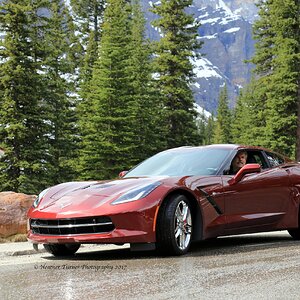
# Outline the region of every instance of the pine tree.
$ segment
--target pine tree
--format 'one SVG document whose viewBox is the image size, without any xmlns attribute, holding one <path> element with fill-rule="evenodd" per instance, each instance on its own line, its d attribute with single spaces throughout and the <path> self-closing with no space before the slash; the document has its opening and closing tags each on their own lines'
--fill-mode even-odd
<svg viewBox="0 0 300 300">
<path fill-rule="evenodd" d="M 70 2 L 72 10 L 78 29 L 79 34 L 78 35 L 81 41 L 83 51 L 83 55 L 80 59 L 80 64 L 78 80 L 78 86 L 77 93 L 81 103 L 76 108 L 76 113 L 81 116 L 82 123 L 90 122 L 87 118 L 84 122 L 85 116 L 89 117 L 93 113 L 91 109 L 90 102 L 87 98 L 90 91 L 90 81 L 92 77 L 94 67 L 99 55 L 98 50 L 102 32 L 102 28 L 104 9 L 106 4 L 106 0 L 71 0 Z"/>
<path fill-rule="evenodd" d="M 74 13 L 76 21 L 79 26 L 80 33 L 84 41 L 87 37 L 87 41 L 90 38 L 89 33 L 92 33 L 94 40 L 98 42 L 100 40 L 104 9 L 106 2 L 105 0 L 71 0 L 70 3 Z"/>
<path fill-rule="evenodd" d="M 264 91 L 262 88 L 262 80 L 256 80 L 252 79 L 248 86 L 243 89 L 237 100 L 236 105 L 234 111 L 232 123 L 232 130 L 231 130 L 234 143 L 250 145 L 255 145 L 268 147 L 269 146 L 265 138 L 266 133 L 265 132 L 266 123 L 265 118 L 266 109 L 264 105 L 267 101 L 264 101 Z"/>
<path fill-rule="evenodd" d="M 291 0 L 287 1 L 279 0 L 262 1 L 259 5 L 261 19 L 255 23 L 254 34 L 257 40 L 256 49 L 256 54 L 251 61 L 257 65 L 255 70 L 258 77 L 257 92 L 260 97 L 263 112 L 265 119 L 265 130 L 261 139 L 263 143 L 274 150 L 281 152 L 289 156 L 294 156 L 296 147 L 296 158 L 300 160 L 300 144 L 299 140 L 300 134 L 299 109 L 300 97 L 299 86 L 300 62 L 299 51 L 300 47 L 299 20 L 300 6 L 298 0 Z"/>
<path fill-rule="evenodd" d="M 213 113 L 209 115 L 206 115 L 208 114 L 204 112 L 204 108 L 203 111 L 199 112 L 198 115 L 196 122 L 199 134 L 200 142 L 199 140 L 199 145 L 209 145 L 213 143 L 214 139 L 215 123 L 216 123 L 215 118 Z"/>
<path fill-rule="evenodd" d="M 74 82 L 72 77 L 78 56 L 78 43 L 74 33 L 74 28 L 72 20 L 63 3 L 58 0 L 50 1 L 25 0 L 21 1 L 5 1 L 1 10 L 0 25 L 5 34 L 0 52 L 1 57 L 0 70 L 1 75 L 0 84 L 1 105 L 0 114 L 0 131 L 1 147 L 5 149 L 5 154 L 1 159 L 0 165 L 1 173 L 1 189 L 29 193 L 36 193 L 48 186 L 69 179 L 73 177 L 71 161 L 74 148 L 74 105 L 70 96 L 74 91 Z"/>
<path fill-rule="evenodd" d="M 96 62 L 90 83 L 90 87 L 87 99 L 90 109 L 84 111 L 86 115 L 80 115 L 80 126 L 82 138 L 79 167 L 81 178 L 88 179 L 92 178 L 96 179 L 111 178 L 117 176 L 120 171 L 132 166 L 134 160 L 132 153 L 136 147 L 134 143 L 135 138 L 132 129 L 132 109 L 131 104 L 133 100 L 130 96 L 130 78 L 128 70 L 130 50 L 130 29 L 129 20 L 130 12 L 129 5 L 123 0 L 110 0 L 107 5 L 104 16 L 103 31 L 102 39 L 99 51 L 99 58 Z"/>
<path fill-rule="evenodd" d="M 98 51 L 99 43 L 101 39 L 102 31 L 103 15 L 106 2 L 105 0 L 71 0 L 70 2 L 75 20 L 78 27 L 77 31 L 83 48 L 83 58 L 81 62 L 81 65 L 79 77 L 79 93 L 81 97 L 84 101 L 89 90 L 89 82 L 91 78 L 94 65 L 98 57 Z"/>
<path fill-rule="evenodd" d="M 271 15 L 270 6 L 273 2 L 273 0 L 260 0 L 257 5 L 259 9 L 259 17 L 253 26 L 254 39 L 258 41 L 255 45 L 255 55 L 250 61 L 255 64 L 255 73 L 262 77 L 270 74 L 272 68 L 273 48 L 274 40 L 276 33 L 273 29 L 270 21 Z"/>
<path fill-rule="evenodd" d="M 144 33 L 145 31 L 145 19 L 138 0 L 134 0 L 132 4 L 131 31 L 130 51 L 129 64 L 130 83 L 132 99 L 132 105 L 133 109 L 132 113 L 132 123 L 134 124 L 131 130 L 134 131 L 136 148 L 134 152 L 134 157 L 136 162 L 140 162 L 156 152 L 157 152 L 165 148 L 165 141 L 160 137 L 164 134 L 161 129 L 162 110 L 163 108 L 156 91 L 152 75 L 151 60 L 151 55 L 152 45 L 150 41 L 145 39 Z"/>
<path fill-rule="evenodd" d="M 83 57 L 83 62 L 80 71 L 80 95 L 84 100 L 86 96 L 86 92 L 87 94 L 89 90 L 89 83 L 92 77 L 93 70 L 96 59 L 97 61 L 98 55 L 98 51 L 99 41 L 95 40 L 95 36 L 94 38 L 95 33 L 91 32 L 89 36 L 89 39 L 85 53 Z"/>
<path fill-rule="evenodd" d="M 231 112 L 228 105 L 228 97 L 227 88 L 225 84 L 225 87 L 221 90 L 219 98 L 219 101 L 217 113 L 217 119 L 215 127 L 214 136 L 214 142 L 217 143 L 231 143 L 232 141 L 231 128 Z"/>
<path fill-rule="evenodd" d="M 199 144 L 203 145 L 204 143 L 205 145 L 206 133 L 206 129 L 208 121 L 208 119 L 205 114 L 204 109 L 202 110 L 204 111 L 199 112 L 196 120 L 196 124 L 198 129 L 199 139 Z"/>
<path fill-rule="evenodd" d="M 162 37 L 158 42 L 155 51 L 155 69 L 158 74 L 158 86 L 164 105 L 164 117 L 166 134 L 165 137 L 168 147 L 173 147 L 190 144 L 199 144 L 199 138 L 195 121 L 196 117 L 196 113 L 194 109 L 194 101 L 192 92 L 190 86 L 193 76 L 193 67 L 191 60 L 196 56 L 195 52 L 202 46 L 197 40 L 197 30 L 199 25 L 195 20 L 193 16 L 186 13 L 185 9 L 192 4 L 192 0 L 162 0 L 160 5 L 153 7 L 152 11 L 160 17 L 153 21 L 153 25 L 160 30 Z"/>
<path fill-rule="evenodd" d="M 272 26 L 276 35 L 274 39 L 274 46 L 273 69 L 270 78 L 270 89 L 268 103 L 267 126 L 271 148 L 277 151 L 285 154 L 291 157 L 295 156 L 297 133 L 297 117 L 298 103 L 300 103 L 300 96 L 299 92 L 300 86 L 300 18 L 300 2 L 296 0 L 277 0 L 272 3 L 270 11 L 272 12 Z M 300 148 L 296 151 L 300 153 Z M 296 158 L 300 159 L 300 156 Z"/>
<path fill-rule="evenodd" d="M 233 113 L 232 130 L 231 130 L 233 141 L 234 143 L 241 144 L 247 144 L 247 142 L 245 142 L 245 136 L 244 138 L 246 124 L 248 120 L 244 118 L 250 116 L 246 113 L 247 109 L 247 106 L 244 99 L 244 95 L 243 91 L 242 91 L 237 99 Z"/>
<path fill-rule="evenodd" d="M 18 192 L 35 193 L 46 185 L 44 156 L 47 150 L 45 138 L 47 127 L 43 119 L 43 110 L 39 101 L 46 92 L 45 87 L 40 75 L 42 62 L 44 58 L 44 53 L 42 45 L 42 40 L 44 29 L 47 24 L 46 19 L 39 14 L 41 7 L 41 1 L 17 0 L 6 0 L 0 7 L 0 31 L 5 33 L 1 42 L 0 53 L 0 147 L 5 150 L 5 154 L 0 160 L 0 190 L 12 190 Z"/>
<path fill-rule="evenodd" d="M 47 45 L 46 51 L 47 55 L 43 65 L 44 75 L 44 81 L 47 87 L 47 92 L 44 96 L 45 106 L 47 111 L 46 122 L 49 126 L 48 140 L 49 146 L 48 150 L 49 160 L 49 169 L 47 173 L 49 177 L 49 184 L 56 184 L 64 181 L 71 180 L 75 177 L 73 163 L 75 155 L 76 144 L 75 131 L 75 98 L 72 96 L 75 91 L 74 80 L 75 69 L 77 65 L 76 57 L 78 57 L 79 42 L 75 35 L 73 21 L 63 1 L 57 0 L 52 0 L 49 6 L 49 12 L 48 29 L 44 39 L 45 45 Z"/>
<path fill-rule="evenodd" d="M 205 131 L 205 138 L 204 143 L 205 145 L 209 145 L 213 143 L 214 139 L 214 136 L 216 121 L 213 113 L 212 115 L 208 117 L 206 126 Z"/>
</svg>

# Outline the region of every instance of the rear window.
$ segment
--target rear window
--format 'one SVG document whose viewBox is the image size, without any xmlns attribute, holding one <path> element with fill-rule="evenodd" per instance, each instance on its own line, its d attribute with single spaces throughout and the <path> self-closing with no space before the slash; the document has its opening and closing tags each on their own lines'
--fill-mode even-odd
<svg viewBox="0 0 300 300">
<path fill-rule="evenodd" d="M 284 163 L 285 162 L 283 158 L 278 155 L 274 154 L 275 153 L 266 152 L 267 157 L 271 165 L 271 167 L 275 167 L 280 165 Z"/>
</svg>

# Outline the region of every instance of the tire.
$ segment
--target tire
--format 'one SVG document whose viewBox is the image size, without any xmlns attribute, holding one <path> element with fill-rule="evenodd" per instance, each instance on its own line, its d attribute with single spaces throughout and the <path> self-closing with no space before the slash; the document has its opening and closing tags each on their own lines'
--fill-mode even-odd
<svg viewBox="0 0 300 300">
<path fill-rule="evenodd" d="M 292 229 L 288 230 L 289 234 L 291 235 L 293 239 L 298 240 L 300 240 L 300 228 L 295 228 L 297 229 Z"/>
<path fill-rule="evenodd" d="M 298 228 L 289 229 L 288 231 L 290 235 L 291 235 L 293 239 L 298 240 L 300 240 L 300 211 L 299 209 L 298 218 Z"/>
<path fill-rule="evenodd" d="M 192 237 L 192 221 L 191 206 L 187 198 L 183 195 L 174 195 L 169 199 L 163 202 L 159 215 L 157 225 L 157 248 L 162 254 L 173 255 L 182 255 L 188 252 L 191 243 Z"/>
<path fill-rule="evenodd" d="M 80 244 L 43 244 L 44 247 L 47 252 L 57 257 L 62 256 L 67 256 L 74 255 L 79 248 L 80 248 Z"/>
</svg>

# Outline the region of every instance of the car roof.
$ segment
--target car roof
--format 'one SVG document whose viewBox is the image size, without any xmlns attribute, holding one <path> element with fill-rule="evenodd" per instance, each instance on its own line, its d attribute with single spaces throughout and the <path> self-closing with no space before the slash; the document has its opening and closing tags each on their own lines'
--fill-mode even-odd
<svg viewBox="0 0 300 300">
<path fill-rule="evenodd" d="M 244 150 L 258 150 L 267 152 L 272 153 L 281 157 L 286 161 L 284 162 L 296 162 L 290 158 L 275 151 L 259 146 L 254 146 L 239 144 L 210 144 L 212 145 L 194 146 L 185 146 L 171 149 L 169 150 L 182 149 L 183 151 L 186 149 L 206 148 L 217 149 L 222 149 L 234 151 Z"/>
<path fill-rule="evenodd" d="M 212 145 L 193 146 L 184 146 L 176 148 L 169 149 L 169 150 L 173 150 L 198 149 L 208 148 L 217 149 L 236 150 L 249 149 L 254 149 L 267 151 L 272 152 L 272 151 L 266 149 L 261 147 L 256 146 L 252 146 L 237 144 L 210 144 Z"/>
<path fill-rule="evenodd" d="M 281 154 L 263 147 L 259 146 L 252 146 L 240 144 L 210 144 L 212 145 L 192 146 L 185 146 L 169 149 L 165 151 L 179 151 L 177 150 L 183 151 L 187 150 L 186 151 L 194 149 L 201 149 L 205 148 L 216 149 L 222 149 L 234 151 L 244 150 L 259 150 L 269 152 L 280 156 L 286 160 L 287 161 L 294 161 L 289 158 Z"/>
</svg>

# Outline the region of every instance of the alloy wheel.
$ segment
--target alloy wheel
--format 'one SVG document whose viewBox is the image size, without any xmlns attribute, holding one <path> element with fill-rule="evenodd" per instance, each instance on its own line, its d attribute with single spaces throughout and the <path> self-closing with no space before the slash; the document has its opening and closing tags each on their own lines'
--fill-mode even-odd
<svg viewBox="0 0 300 300">
<path fill-rule="evenodd" d="M 174 225 L 175 231 L 174 229 L 175 238 L 177 245 L 181 250 L 184 250 L 189 246 L 191 238 L 192 230 L 192 219 L 191 212 L 189 207 L 185 201 L 181 200 L 178 204 L 175 212 L 174 221 Z"/>
</svg>

